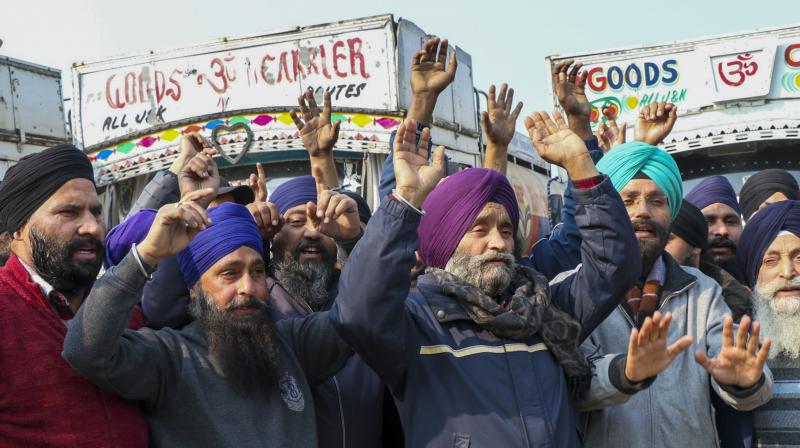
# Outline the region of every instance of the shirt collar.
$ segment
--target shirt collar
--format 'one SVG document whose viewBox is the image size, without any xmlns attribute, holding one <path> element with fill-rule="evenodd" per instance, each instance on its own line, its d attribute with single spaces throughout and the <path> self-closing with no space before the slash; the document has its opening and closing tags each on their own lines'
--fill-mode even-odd
<svg viewBox="0 0 800 448">
<path fill-rule="evenodd" d="M 646 282 L 651 281 L 656 281 L 660 285 L 664 285 L 666 276 L 666 265 L 664 261 L 662 256 L 657 259 L 652 268 L 646 279 Z"/>
<path fill-rule="evenodd" d="M 25 262 L 20 259 L 19 260 L 23 267 L 27 270 L 31 277 L 31 280 L 39 286 L 43 293 L 45 297 L 49 297 L 52 291 L 54 291 L 54 287 L 41 277 L 36 270 L 29 266 Z"/>
</svg>

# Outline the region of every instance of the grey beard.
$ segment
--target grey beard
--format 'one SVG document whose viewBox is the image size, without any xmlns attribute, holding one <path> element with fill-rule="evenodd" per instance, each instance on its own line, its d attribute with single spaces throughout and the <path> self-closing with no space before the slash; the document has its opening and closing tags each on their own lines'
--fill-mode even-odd
<svg viewBox="0 0 800 448">
<path fill-rule="evenodd" d="M 266 301 L 250 297 L 243 299 L 238 298 L 225 309 L 219 309 L 199 286 L 195 290 L 196 299 L 190 304 L 189 310 L 200 326 L 208 340 L 210 356 L 218 362 L 225 377 L 237 391 L 245 395 L 258 394 L 268 394 L 277 388 L 280 357 L 274 341 L 274 329 L 269 306 Z M 256 311 L 246 315 L 236 315 L 232 313 L 234 309 L 244 306 L 254 307 Z"/>
<path fill-rule="evenodd" d="M 781 355 L 794 359 L 800 359 L 800 313 L 797 308 L 800 297 L 794 297 L 778 299 L 774 298 L 776 289 L 784 286 L 788 283 L 799 284 L 800 280 L 796 280 L 789 282 L 777 281 L 760 287 L 757 285 L 753 292 L 753 307 L 755 316 L 761 325 L 761 341 L 769 337 L 773 343 L 768 358 L 773 359 Z M 785 301 L 782 305 L 773 305 L 777 299 Z M 778 312 L 775 307 L 784 309 Z"/>
<path fill-rule="evenodd" d="M 331 282 L 335 268 L 323 261 L 310 261 L 301 263 L 292 258 L 287 258 L 276 263 L 274 267 L 275 271 L 280 277 L 280 283 L 293 298 L 303 301 L 316 311 L 322 309 L 327 303 L 329 299 Z"/>
<path fill-rule="evenodd" d="M 506 292 L 511 284 L 513 274 L 516 264 L 513 255 L 495 252 L 474 256 L 464 254 L 456 252 L 448 261 L 444 270 L 449 273 L 480 289 L 487 297 L 496 298 Z M 486 266 L 487 261 L 492 259 L 502 259 L 506 265 L 500 266 Z"/>
</svg>

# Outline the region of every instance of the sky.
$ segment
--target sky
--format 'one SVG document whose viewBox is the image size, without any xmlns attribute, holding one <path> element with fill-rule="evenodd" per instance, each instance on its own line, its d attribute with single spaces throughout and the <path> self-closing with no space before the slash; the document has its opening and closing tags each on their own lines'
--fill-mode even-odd
<svg viewBox="0 0 800 448">
<path fill-rule="evenodd" d="M 472 55 L 475 86 L 483 90 L 491 83 L 507 82 L 515 89 L 517 98 L 525 102 L 524 113 L 548 107 L 547 84 L 544 57 L 551 55 L 666 42 L 716 34 L 750 30 L 800 22 L 796 0 L 729 1 L 707 0 L 660 2 L 621 0 L 610 2 L 593 0 L 551 1 L 532 0 L 524 1 L 497 0 L 487 1 L 411 0 L 397 1 L 342 0 L 338 1 L 278 0 L 143 0 L 129 1 L 107 0 L 0 0 L 0 38 L 3 42 L 0 54 L 61 69 L 65 79 L 64 97 L 72 96 L 68 72 L 72 62 L 101 60 L 109 56 L 145 52 L 152 49 L 167 49 L 208 41 L 219 37 L 257 34 L 288 26 L 303 26 L 387 13 L 410 20 L 427 32 L 446 38 Z"/>
</svg>

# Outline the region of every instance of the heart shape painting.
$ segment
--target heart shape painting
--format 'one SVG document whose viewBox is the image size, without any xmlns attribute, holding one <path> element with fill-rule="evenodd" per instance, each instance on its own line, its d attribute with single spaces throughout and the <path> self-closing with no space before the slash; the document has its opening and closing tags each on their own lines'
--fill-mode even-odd
<svg viewBox="0 0 800 448">
<path fill-rule="evenodd" d="M 211 135 L 211 141 L 218 154 L 232 165 L 236 165 L 248 152 L 254 141 L 254 134 L 248 125 L 242 122 L 238 122 L 230 126 L 221 124 L 213 128 Z M 219 133 L 225 131 L 229 133 L 238 130 L 245 130 L 247 137 L 240 153 L 233 158 L 224 153 L 218 140 Z"/>
</svg>

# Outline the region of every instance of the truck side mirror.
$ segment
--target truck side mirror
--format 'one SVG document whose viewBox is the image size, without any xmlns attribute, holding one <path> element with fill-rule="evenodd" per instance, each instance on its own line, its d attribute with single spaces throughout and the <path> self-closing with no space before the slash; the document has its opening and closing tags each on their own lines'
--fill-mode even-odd
<svg viewBox="0 0 800 448">
<path fill-rule="evenodd" d="M 552 227 L 561 222 L 561 214 L 563 207 L 563 197 L 558 194 L 550 194 L 548 197 L 548 205 L 549 219 Z"/>
</svg>

